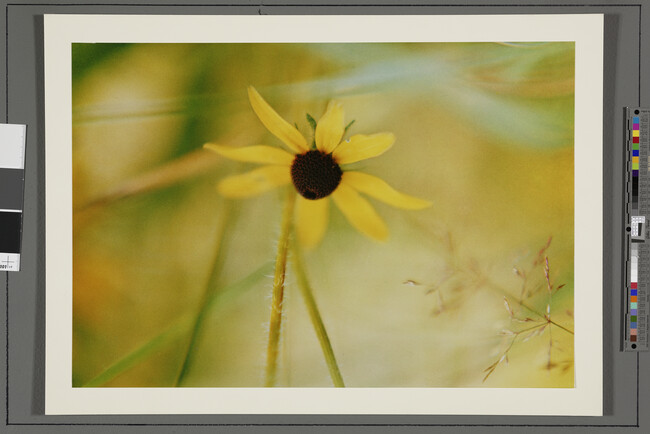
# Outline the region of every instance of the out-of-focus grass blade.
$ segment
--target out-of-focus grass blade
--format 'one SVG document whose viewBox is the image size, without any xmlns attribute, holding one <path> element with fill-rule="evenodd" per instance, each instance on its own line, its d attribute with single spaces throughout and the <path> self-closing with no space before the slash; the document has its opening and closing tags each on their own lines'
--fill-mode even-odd
<svg viewBox="0 0 650 434">
<path fill-rule="evenodd" d="M 448 80 L 476 84 L 482 81 L 485 72 L 489 72 L 501 82 L 515 84 L 530 75 L 543 77 L 545 84 L 557 79 L 555 72 L 559 72 L 573 78 L 572 68 L 566 71 L 573 59 L 573 44 L 563 43 L 510 44 L 492 43 L 478 43 L 468 49 L 468 44 L 463 44 L 463 55 L 459 56 L 457 51 L 449 52 L 449 47 L 454 45 L 446 43 L 443 50 L 413 49 L 420 44 L 359 44 L 364 46 L 355 50 L 347 46 L 356 44 L 309 44 L 308 53 L 317 53 L 328 62 L 346 66 L 341 72 L 295 83 L 269 86 L 264 89 L 272 92 L 301 94 L 319 97 L 343 96 L 365 91 L 384 90 L 391 87 L 397 87 L 414 90 L 418 93 L 444 88 Z M 439 44 L 424 44 L 423 47 L 432 47 Z"/>
<path fill-rule="evenodd" d="M 189 326 L 189 319 L 185 318 L 184 320 L 176 324 L 127 355 L 119 360 L 95 377 L 83 385 L 83 387 L 99 387 L 111 380 L 121 373 L 126 371 L 156 351 L 157 349 L 173 342 L 181 337 Z"/>
<path fill-rule="evenodd" d="M 118 375 L 133 367 L 153 353 L 159 348 L 170 344 L 186 334 L 194 322 L 194 315 L 186 315 L 176 323 L 135 350 L 120 359 L 114 363 L 95 377 L 83 385 L 83 387 L 99 387 L 113 379 Z M 225 287 L 220 291 L 218 291 L 207 301 L 208 309 L 213 309 L 220 305 L 226 304 L 237 296 L 250 289 L 266 276 L 273 272 L 273 262 L 268 262 L 249 275 L 235 283 Z"/>
<path fill-rule="evenodd" d="M 73 126 L 96 123 L 126 121 L 131 122 L 153 117 L 181 115 L 191 116 L 199 112 L 205 112 L 213 110 L 215 105 L 219 104 L 220 96 L 206 94 L 199 96 L 186 96 L 177 98 L 157 99 L 138 101 L 133 101 L 109 104 L 105 103 L 93 105 L 77 106 L 73 108 Z"/>
<path fill-rule="evenodd" d="M 72 67 L 73 83 L 80 79 L 93 69 L 105 61 L 121 54 L 132 47 L 132 44 L 120 43 L 73 43 L 71 48 L 72 52 Z"/>
<path fill-rule="evenodd" d="M 115 188 L 86 203 L 75 206 L 75 218 L 81 214 L 95 208 L 106 205 L 119 199 L 163 188 L 187 179 L 201 175 L 215 168 L 222 160 L 214 153 L 203 149 L 199 149 L 141 175 L 126 181 Z"/>
<path fill-rule="evenodd" d="M 333 75 L 295 83 L 269 86 L 264 88 L 265 95 L 308 95 L 312 98 L 325 99 L 336 97 L 350 96 L 369 92 L 394 88 L 419 90 L 417 91 L 429 90 L 433 87 L 443 86 L 453 74 L 454 67 L 443 61 L 419 56 L 410 56 L 367 64 L 348 70 L 341 74 Z M 422 86 L 426 82 L 428 86 Z"/>
<path fill-rule="evenodd" d="M 527 100 L 523 101 L 504 98 L 496 94 L 477 89 L 466 88 L 459 85 L 450 85 L 441 96 L 446 102 L 450 109 L 463 112 L 466 117 L 471 120 L 474 127 L 485 131 L 502 140 L 504 144 L 538 148 L 549 148 L 573 145 L 573 120 L 572 113 L 544 109 L 534 106 Z M 557 108 L 568 107 L 566 103 Z"/>
<path fill-rule="evenodd" d="M 105 206 L 122 199 L 137 195 L 151 192 L 175 185 L 186 180 L 204 175 L 220 166 L 224 159 L 213 152 L 202 148 L 203 142 L 199 142 L 199 149 L 189 152 L 147 172 L 127 180 L 115 187 L 86 202 L 74 203 L 74 224 L 80 224 L 94 211 L 101 209 Z M 260 128 L 254 132 L 245 127 L 248 123 L 248 118 L 244 115 L 233 119 L 230 132 L 222 134 L 218 139 L 213 139 L 212 142 L 226 144 L 230 146 L 248 146 L 259 142 L 263 132 Z"/>
<path fill-rule="evenodd" d="M 359 56 L 367 47 L 358 52 L 335 44 L 316 44 L 308 46 L 312 53 L 319 53 L 326 61 L 344 66 L 339 73 L 318 76 L 312 79 L 263 87 L 266 97 L 290 97 L 294 101 L 302 95 L 312 100 L 351 96 L 378 91 L 398 90 L 403 98 L 427 99 L 430 104 L 446 106 L 451 110 L 467 114 L 488 130 L 498 135 L 509 134 L 514 123 L 520 126 L 516 134 L 518 144 L 536 147 L 554 147 L 566 145 L 567 138 L 572 136 L 573 123 L 562 121 L 572 118 L 571 113 L 557 113 L 557 104 L 535 103 L 530 101 L 571 97 L 573 93 L 573 75 L 574 45 L 567 43 L 521 44 L 484 43 L 475 45 L 475 49 L 465 49 L 461 57 L 429 50 L 410 51 L 407 44 L 378 44 L 372 47 L 375 61 L 369 62 L 367 56 Z M 240 107 L 242 97 L 227 89 L 220 89 L 207 95 L 201 92 L 205 90 L 198 83 L 192 94 L 184 99 L 142 102 L 142 107 L 100 107 L 80 109 L 75 115 L 75 122 L 82 122 L 180 113 L 193 118 L 202 112 L 224 110 L 226 103 Z M 191 134 L 197 135 L 195 128 L 189 128 Z"/>
<path fill-rule="evenodd" d="M 510 45 L 496 44 L 476 44 L 476 50 L 466 50 L 464 57 L 450 57 L 440 53 L 403 54 L 391 47 L 380 61 L 352 66 L 343 73 L 287 85 L 269 86 L 268 93 L 287 94 L 291 92 L 325 98 L 345 96 L 399 88 L 401 98 L 413 100 L 426 99 L 428 104 L 438 105 L 472 119 L 473 124 L 493 134 L 505 143 L 534 147 L 558 147 L 571 145 L 573 137 L 572 110 L 559 110 L 574 93 L 574 45 L 569 43 Z M 318 47 L 326 57 L 342 47 Z"/>
<path fill-rule="evenodd" d="M 215 251 L 209 276 L 207 280 L 200 306 L 189 334 L 189 340 L 181 368 L 176 378 L 174 386 L 179 386 L 187 375 L 189 371 L 195 355 L 195 350 L 197 346 L 204 322 L 208 315 L 210 308 L 210 302 L 214 295 L 219 289 L 219 280 L 231 238 L 232 232 L 232 227 L 238 216 L 238 207 L 234 206 L 233 202 L 222 199 L 223 216 L 218 226 L 217 234 L 218 234 L 214 247 Z"/>
</svg>

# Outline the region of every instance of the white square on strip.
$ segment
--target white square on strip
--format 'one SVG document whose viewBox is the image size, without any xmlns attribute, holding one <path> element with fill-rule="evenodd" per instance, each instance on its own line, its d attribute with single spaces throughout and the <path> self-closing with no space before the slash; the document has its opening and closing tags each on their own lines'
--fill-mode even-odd
<svg viewBox="0 0 650 434">
<path fill-rule="evenodd" d="M 12 124 L 0 124 L 0 168 L 15 169 L 24 169 L 24 150 L 26 125 Z"/>
</svg>

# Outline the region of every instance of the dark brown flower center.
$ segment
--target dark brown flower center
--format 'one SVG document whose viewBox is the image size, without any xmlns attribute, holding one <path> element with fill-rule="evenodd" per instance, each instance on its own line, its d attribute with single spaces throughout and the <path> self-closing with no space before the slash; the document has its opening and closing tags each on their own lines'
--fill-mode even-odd
<svg viewBox="0 0 650 434">
<path fill-rule="evenodd" d="M 293 183 L 298 192 L 307 199 L 314 200 L 326 197 L 332 193 L 340 183 L 342 176 L 342 171 L 334 159 L 331 154 L 326 154 L 318 150 L 312 150 L 302 154 L 296 155 L 291 167 L 291 174 Z"/>
</svg>

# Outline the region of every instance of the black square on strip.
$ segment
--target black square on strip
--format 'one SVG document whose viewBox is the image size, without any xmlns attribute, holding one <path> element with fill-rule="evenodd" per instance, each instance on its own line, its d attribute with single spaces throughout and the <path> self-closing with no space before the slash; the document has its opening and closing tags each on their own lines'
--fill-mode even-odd
<svg viewBox="0 0 650 434">
<path fill-rule="evenodd" d="M 0 212 L 0 253 L 20 253 L 21 224 L 22 218 L 22 213 L 18 212 Z"/>
</svg>

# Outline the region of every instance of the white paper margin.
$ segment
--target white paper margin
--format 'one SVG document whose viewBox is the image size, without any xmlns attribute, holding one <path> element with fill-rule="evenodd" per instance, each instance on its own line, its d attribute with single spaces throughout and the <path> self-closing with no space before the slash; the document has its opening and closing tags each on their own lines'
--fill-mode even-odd
<svg viewBox="0 0 650 434">
<path fill-rule="evenodd" d="M 193 16 L 45 15 L 46 219 L 46 414 L 486 414 L 521 415 L 602 415 L 602 156 L 603 14 L 585 15 L 377 16 Z M 346 388 L 72 388 L 72 198 L 71 42 L 409 42 L 540 41 L 575 41 L 575 353 L 575 388 Z"/>
</svg>

